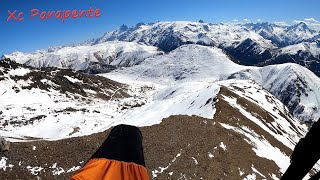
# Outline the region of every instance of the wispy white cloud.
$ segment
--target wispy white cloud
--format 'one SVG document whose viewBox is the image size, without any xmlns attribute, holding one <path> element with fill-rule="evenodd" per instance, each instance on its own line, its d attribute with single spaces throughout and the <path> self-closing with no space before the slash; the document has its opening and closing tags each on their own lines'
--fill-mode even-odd
<svg viewBox="0 0 320 180">
<path fill-rule="evenodd" d="M 319 23 L 320 22 L 313 18 L 307 18 L 305 19 L 304 20 L 304 21 L 309 22 Z"/>
<path fill-rule="evenodd" d="M 245 18 L 244 20 L 243 18 L 243 22 L 247 23 L 252 22 L 250 20 Z"/>
<path fill-rule="evenodd" d="M 276 22 L 273 23 L 280 26 L 288 26 L 289 24 L 287 22 L 283 21 L 278 21 Z"/>
</svg>

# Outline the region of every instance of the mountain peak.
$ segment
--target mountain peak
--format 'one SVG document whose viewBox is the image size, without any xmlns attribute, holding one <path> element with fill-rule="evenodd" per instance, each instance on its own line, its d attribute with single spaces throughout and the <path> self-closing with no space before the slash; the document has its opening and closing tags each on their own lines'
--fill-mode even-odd
<svg viewBox="0 0 320 180">
<path fill-rule="evenodd" d="M 2 55 L 0 59 L 0 61 L 5 60 L 6 59 L 5 55 Z"/>
<path fill-rule="evenodd" d="M 120 31 L 124 31 L 128 30 L 128 26 L 127 26 L 123 24 L 124 25 L 121 25 L 119 29 Z"/>
<path fill-rule="evenodd" d="M 309 28 L 307 24 L 303 22 L 300 22 L 296 24 L 291 26 L 287 29 L 287 32 L 292 31 L 299 31 L 312 34 L 315 33 L 316 33 L 316 31 Z"/>
<path fill-rule="evenodd" d="M 298 22 L 300 23 L 296 24 L 297 28 L 299 26 L 305 28 L 307 28 L 308 27 L 306 23 L 302 22 Z"/>
<path fill-rule="evenodd" d="M 273 31 L 273 27 L 277 25 L 273 24 L 271 24 L 267 22 L 259 22 L 257 23 L 248 23 L 244 25 L 246 27 L 252 30 L 259 32 L 263 31 L 262 30 L 270 32 Z"/>
</svg>

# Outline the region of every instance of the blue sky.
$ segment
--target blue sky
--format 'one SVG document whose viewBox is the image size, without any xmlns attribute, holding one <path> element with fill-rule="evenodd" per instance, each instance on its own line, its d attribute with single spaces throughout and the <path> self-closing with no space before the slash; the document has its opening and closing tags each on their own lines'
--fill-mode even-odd
<svg viewBox="0 0 320 180">
<path fill-rule="evenodd" d="M 106 32 L 114 29 L 123 24 L 131 26 L 139 22 L 152 22 L 166 20 L 186 20 L 197 21 L 201 19 L 207 22 L 217 23 L 218 22 L 248 19 L 252 21 L 262 20 L 271 22 L 284 21 L 288 23 L 292 23 L 296 20 L 302 20 L 306 19 L 310 23 L 319 24 L 320 16 L 319 10 L 320 4 L 320 0 L 224 0 L 2 0 L 0 7 L 0 55 L 14 51 L 32 52 L 38 49 L 44 49 L 52 46 L 73 44 L 81 42 L 88 39 L 98 37 Z M 39 9 L 40 11 L 75 10 L 73 9 L 85 10 L 91 8 L 101 8 L 101 18 L 66 20 L 64 24 L 59 20 L 52 19 L 45 21 L 40 21 L 38 17 L 30 21 L 30 9 Z M 15 10 L 24 12 L 24 21 L 17 22 L 13 21 L 7 22 L 8 15 L 8 10 L 13 11 Z"/>
</svg>

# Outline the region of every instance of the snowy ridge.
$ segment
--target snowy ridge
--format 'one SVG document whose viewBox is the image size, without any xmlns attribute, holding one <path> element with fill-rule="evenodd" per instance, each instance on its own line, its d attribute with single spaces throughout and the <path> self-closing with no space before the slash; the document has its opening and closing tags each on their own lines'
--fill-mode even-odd
<svg viewBox="0 0 320 180">
<path fill-rule="evenodd" d="M 216 81 L 230 75 L 230 74 L 248 68 L 234 63 L 233 63 L 225 53 L 221 49 L 214 47 L 213 48 L 196 45 L 185 45 L 176 49 L 168 54 L 147 59 L 139 65 L 124 69 L 116 70 L 110 73 L 102 75 L 110 78 L 114 77 L 116 80 L 121 82 L 121 78 L 116 78 L 118 77 L 126 76 L 126 78 L 137 78 L 142 81 L 150 81 L 166 85 L 167 84 L 175 83 L 175 81 L 187 81 L 185 82 L 194 81 Z"/>
<path fill-rule="evenodd" d="M 222 94 L 222 98 L 230 105 L 246 117 L 280 142 L 292 150 L 301 137 L 305 135 L 308 130 L 307 126 L 301 126 L 298 120 L 289 115 L 289 110 L 283 106 L 281 102 L 267 91 L 256 83 L 249 80 L 236 80 L 232 80 L 224 81 L 220 81 L 219 84 L 226 87 L 238 96 L 235 97 Z M 253 146 L 253 149 L 257 156 L 274 161 L 279 168 L 280 173 L 284 173 L 290 163 L 290 157 L 280 148 L 274 145 L 267 136 L 260 134 L 251 126 L 241 124 L 241 119 L 238 119 L 238 123 L 228 124 L 224 122 L 219 123 L 225 128 L 236 132 L 240 134 L 244 135 L 246 141 Z M 245 98 L 247 100 L 259 106 L 274 118 L 271 122 L 266 116 L 256 112 L 246 106 L 248 105 L 240 103 L 238 97 Z M 319 162 L 315 165 L 314 170 L 319 171 Z M 308 180 L 312 174 L 308 174 L 303 178 Z M 276 176 L 271 179 L 279 179 Z M 254 172 L 254 175 L 253 179 L 256 179 Z"/>
<path fill-rule="evenodd" d="M 293 149 L 296 142 L 299 140 L 297 134 L 304 134 L 306 129 L 302 128 L 300 123 L 295 119 L 291 117 L 289 111 L 280 101 L 267 91 L 258 84 L 249 80 L 229 80 L 227 81 L 220 81 L 219 84 L 225 86 L 230 90 L 238 95 L 259 106 L 274 117 L 274 121 L 270 123 L 265 117 L 258 117 L 248 109 L 237 103 L 237 99 L 234 97 L 223 96 L 223 99 L 227 101 L 230 105 L 237 109 L 256 124 L 285 145 L 290 148 Z M 292 128 L 292 123 L 294 124 L 294 128 Z"/>
<path fill-rule="evenodd" d="M 303 67 L 296 64 L 283 64 L 281 65 L 275 65 L 241 71 L 230 76 L 229 78 L 246 79 L 250 79 L 254 80 L 274 95 L 285 104 L 296 117 L 303 121 L 309 122 L 310 121 L 317 121 L 320 117 L 320 110 L 319 112 L 320 104 L 320 79 L 310 71 Z"/>
<path fill-rule="evenodd" d="M 250 79 L 255 81 L 265 88 L 282 101 L 290 110 L 295 116 L 304 121 L 316 121 L 320 116 L 319 102 L 320 96 L 319 87 L 320 83 L 320 79 L 309 70 L 297 64 L 290 64 L 275 65 L 263 67 L 242 66 L 234 63 L 228 57 L 221 49 L 201 46 L 197 45 L 184 45 L 166 55 L 149 58 L 139 65 L 121 70 L 116 70 L 103 76 L 122 82 L 121 79 L 128 79 L 144 81 L 149 81 L 162 84 L 162 85 L 173 84 L 177 82 L 202 81 L 203 82 L 215 82 L 220 80 L 237 78 L 238 79 Z"/>
<path fill-rule="evenodd" d="M 38 51 L 34 53 L 29 53 L 15 52 L 4 56 L 19 63 L 39 68 L 44 67 L 54 67 L 70 69 L 79 70 L 84 70 L 88 68 L 93 63 L 99 63 L 103 65 L 110 65 L 118 67 L 123 67 L 135 65 L 141 63 L 145 58 L 161 54 L 163 53 L 155 47 L 142 45 L 136 43 L 128 42 L 106 42 L 101 44 L 91 45 L 74 46 L 66 47 L 62 47 L 54 49 L 49 49 L 46 51 Z"/>
<path fill-rule="evenodd" d="M 139 108 L 133 109 L 125 113 L 118 119 L 124 119 L 116 123 L 119 124 L 127 124 L 143 126 L 149 126 L 160 123 L 162 119 L 167 118 L 172 115 L 194 115 L 206 118 L 212 119 L 214 115 L 215 111 L 214 100 L 219 91 L 219 87 L 215 84 L 206 83 L 198 82 L 187 82 L 189 83 L 184 83 L 167 87 L 158 91 L 150 97 L 145 105 Z"/>
<path fill-rule="evenodd" d="M 291 149 L 293 149 L 297 141 L 308 131 L 306 126 L 301 126 L 298 120 L 294 118 L 289 114 L 289 110 L 285 108 L 281 102 L 258 84 L 249 80 L 233 80 L 221 81 L 218 84 L 228 88 L 231 91 L 236 94 L 237 97 L 222 94 L 222 99 L 226 101 L 231 106 L 236 109 L 247 118 L 270 135 Z M 279 168 L 280 172 L 284 173 L 290 163 L 290 158 L 281 148 L 274 145 L 266 135 L 258 134 L 258 130 L 254 129 L 254 126 L 243 125 L 240 118 L 237 123 L 226 124 L 225 122 L 219 123 L 225 128 L 236 132 L 245 136 L 248 143 L 253 145 L 253 149 L 257 156 L 274 161 Z M 247 104 L 243 104 L 239 101 L 239 97 L 243 98 L 260 107 L 273 118 L 271 121 L 264 115 L 247 107 Z M 305 178 L 306 180 L 311 176 L 308 174 Z"/>
<path fill-rule="evenodd" d="M 302 51 L 303 52 L 307 52 L 311 54 L 311 55 L 315 57 L 319 57 L 320 53 L 320 45 L 315 42 L 311 43 L 301 43 L 285 47 L 280 50 L 282 52 L 280 53 L 286 54 L 295 55 Z"/>
</svg>

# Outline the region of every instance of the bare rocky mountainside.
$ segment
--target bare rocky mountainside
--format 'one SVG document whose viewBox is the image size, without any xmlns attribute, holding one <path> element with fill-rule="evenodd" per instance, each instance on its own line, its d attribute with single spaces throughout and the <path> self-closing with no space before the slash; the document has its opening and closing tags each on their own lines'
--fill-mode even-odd
<svg viewBox="0 0 320 180">
<path fill-rule="evenodd" d="M 78 45 L 52 48 L 31 53 L 16 52 L 3 56 L 0 61 L 0 136 L 10 143 L 9 151 L 0 153 L 0 179 L 68 179 L 72 174 L 83 166 L 106 138 L 111 128 L 119 124 L 127 124 L 137 126 L 142 130 L 146 163 L 151 179 L 279 179 L 289 165 L 291 152 L 299 139 L 305 135 L 310 125 L 320 118 L 319 40 L 319 33 L 302 23 L 291 26 L 281 26 L 268 23 L 248 24 L 191 22 L 180 21 L 174 22 L 140 23 L 133 27 L 123 26 L 98 38 Z M 319 163 L 307 177 L 320 170 Z"/>
</svg>

